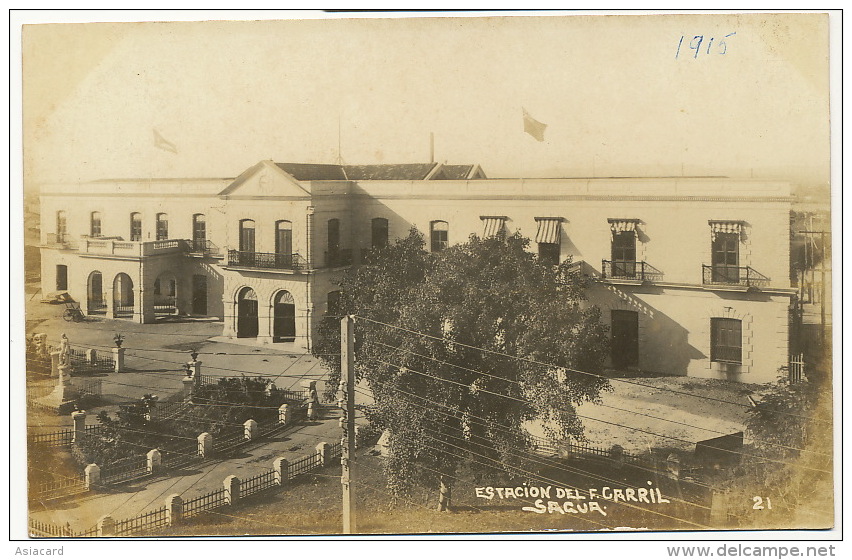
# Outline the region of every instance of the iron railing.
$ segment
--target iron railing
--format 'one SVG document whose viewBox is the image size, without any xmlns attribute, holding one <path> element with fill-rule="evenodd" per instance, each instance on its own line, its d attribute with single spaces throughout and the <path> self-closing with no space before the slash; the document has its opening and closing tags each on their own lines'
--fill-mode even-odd
<svg viewBox="0 0 852 560">
<path fill-rule="evenodd" d="M 262 491 L 277 485 L 275 474 L 275 469 L 272 469 L 241 481 L 240 488 L 240 494 L 242 498 Z"/>
<path fill-rule="evenodd" d="M 228 250 L 228 265 L 249 268 L 283 270 L 301 270 L 309 268 L 307 262 L 298 253 L 290 254 L 268 253 L 263 253 L 232 250 Z"/>
<path fill-rule="evenodd" d="M 222 253 L 221 248 L 208 239 L 191 239 L 185 240 L 185 244 L 188 253 L 198 256 L 198 255 L 214 257 L 221 257 Z"/>
<path fill-rule="evenodd" d="M 318 452 L 304 457 L 293 462 L 288 465 L 288 476 L 291 480 L 294 477 L 304 473 L 309 472 L 315 468 L 322 466 L 322 458 Z"/>
<path fill-rule="evenodd" d="M 602 260 L 602 278 L 636 280 L 644 282 L 656 282 L 662 280 L 662 272 L 644 261 L 636 261 Z"/>
<path fill-rule="evenodd" d="M 752 287 L 762 287 L 768 284 L 769 278 L 747 266 L 719 265 L 702 265 L 703 281 L 704 285 L 734 285 Z"/>
<path fill-rule="evenodd" d="M 137 532 L 160 527 L 167 525 L 169 522 L 168 512 L 166 506 L 142 514 L 135 517 L 115 522 L 115 535 L 119 535 Z"/>
<path fill-rule="evenodd" d="M 188 518 L 227 505 L 225 488 L 221 488 L 210 493 L 187 500 L 183 503 L 183 517 Z"/>
</svg>

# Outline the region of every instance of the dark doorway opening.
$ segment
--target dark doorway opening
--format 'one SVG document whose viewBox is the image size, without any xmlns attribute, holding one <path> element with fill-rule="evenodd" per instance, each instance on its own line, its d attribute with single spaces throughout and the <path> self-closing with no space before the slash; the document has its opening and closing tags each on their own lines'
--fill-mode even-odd
<svg viewBox="0 0 852 560">
<path fill-rule="evenodd" d="M 192 284 L 192 311 L 193 315 L 207 315 L 207 279 L 206 275 L 193 275 Z"/>
<path fill-rule="evenodd" d="M 274 306 L 273 335 L 273 342 L 293 342 L 296 336 L 295 313 L 295 304 L 292 294 L 286 291 L 281 291 L 276 295 Z"/>
<path fill-rule="evenodd" d="M 638 345 L 638 313 L 633 311 L 613 310 L 611 314 L 612 340 L 612 357 L 613 367 L 620 369 L 638 365 L 639 350 Z"/>
<path fill-rule="evenodd" d="M 258 334 L 258 303 L 256 293 L 250 288 L 247 287 L 242 289 L 238 297 L 237 338 L 256 338 Z"/>
</svg>

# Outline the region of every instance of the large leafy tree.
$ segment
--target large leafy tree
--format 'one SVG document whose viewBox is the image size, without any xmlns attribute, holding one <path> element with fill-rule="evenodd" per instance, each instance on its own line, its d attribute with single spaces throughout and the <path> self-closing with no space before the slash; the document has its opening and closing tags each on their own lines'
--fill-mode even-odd
<svg viewBox="0 0 852 560">
<path fill-rule="evenodd" d="M 438 509 L 448 508 L 452 484 L 465 465 L 478 476 L 495 476 L 509 468 L 524 468 L 524 451 L 531 445 L 528 422 L 540 422 L 553 438 L 582 437 L 583 427 L 574 406 L 595 398 L 608 385 L 602 378 L 577 372 L 600 372 L 608 344 L 606 329 L 600 322 L 600 311 L 583 300 L 587 281 L 570 262 L 555 266 L 543 264 L 527 250 L 530 241 L 518 235 L 482 239 L 472 236 L 469 241 L 436 253 L 427 253 L 422 235 L 413 229 L 407 237 L 370 255 L 369 265 L 354 268 L 341 278 L 340 314 L 356 314 L 356 377 L 367 383 L 376 403 L 366 411 L 373 422 L 390 433 L 390 452 L 386 467 L 390 489 L 401 494 L 417 483 L 441 487 Z M 332 390 L 340 373 L 339 350 L 339 314 L 325 318 L 314 351 L 332 371 Z"/>
</svg>

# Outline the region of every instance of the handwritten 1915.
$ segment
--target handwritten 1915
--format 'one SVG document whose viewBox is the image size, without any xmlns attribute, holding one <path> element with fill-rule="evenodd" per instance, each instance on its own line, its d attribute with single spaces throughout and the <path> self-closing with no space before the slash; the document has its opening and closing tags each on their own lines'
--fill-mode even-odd
<svg viewBox="0 0 852 560">
<path fill-rule="evenodd" d="M 707 56 L 713 54 L 726 55 L 728 47 L 726 39 L 737 34 L 734 32 L 726 35 L 716 42 L 716 48 L 713 50 L 715 38 L 711 36 L 705 44 L 705 35 L 696 35 L 689 41 L 688 48 L 694 50 L 693 58 L 697 59 L 699 54 L 702 50 L 702 44 L 706 45 L 704 49 Z M 679 41 L 675 58 L 678 59 L 686 36 L 682 35 Z"/>
</svg>

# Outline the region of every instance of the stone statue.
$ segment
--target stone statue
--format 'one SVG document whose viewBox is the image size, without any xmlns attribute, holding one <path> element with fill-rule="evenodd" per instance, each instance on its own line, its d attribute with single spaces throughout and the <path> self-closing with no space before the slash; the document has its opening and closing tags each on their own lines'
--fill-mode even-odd
<svg viewBox="0 0 852 560">
<path fill-rule="evenodd" d="M 64 332 L 61 337 L 59 352 L 59 365 L 65 366 L 70 365 L 69 349 L 69 340 Z"/>
</svg>

